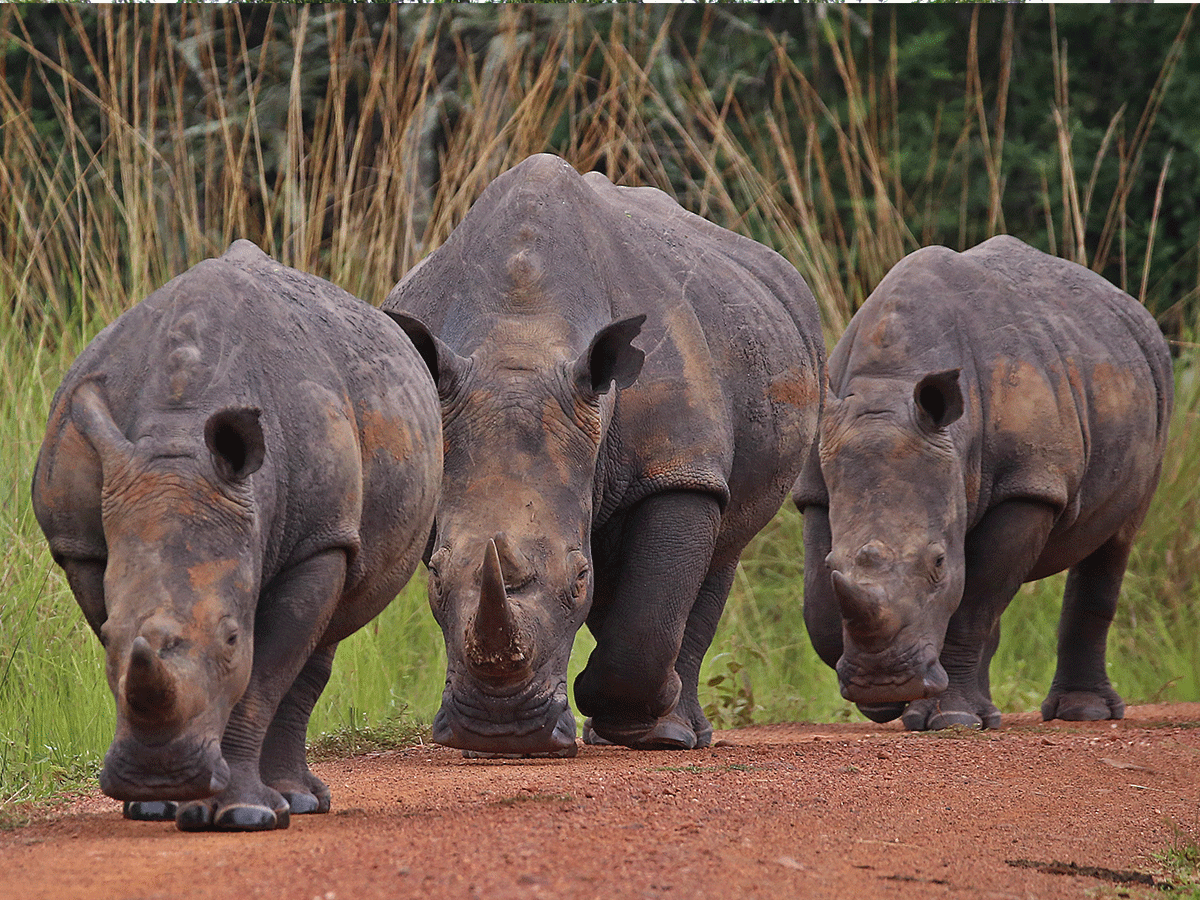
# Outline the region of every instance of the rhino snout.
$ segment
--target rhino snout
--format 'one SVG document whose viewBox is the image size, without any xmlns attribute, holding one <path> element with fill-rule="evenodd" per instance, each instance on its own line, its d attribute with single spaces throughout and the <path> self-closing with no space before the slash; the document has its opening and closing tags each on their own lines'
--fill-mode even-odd
<svg viewBox="0 0 1200 900">
<path fill-rule="evenodd" d="M 229 785 L 230 769 L 222 755 L 218 740 L 198 740 L 190 736 L 182 736 L 159 746 L 148 745 L 131 736 L 116 739 L 106 754 L 100 777 L 101 790 L 108 796 L 125 801 L 148 800 L 184 800 L 201 799 L 219 793 Z"/>
<path fill-rule="evenodd" d="M 432 736 L 435 742 L 474 753 L 505 755 L 574 756 L 577 748 L 575 718 L 567 702 L 565 684 L 539 700 L 536 692 L 530 697 L 527 692 L 510 698 L 487 697 L 480 691 L 447 692 L 433 723 Z"/>
<path fill-rule="evenodd" d="M 852 645 L 847 645 L 836 667 L 842 698 L 860 705 L 879 705 L 901 703 L 940 695 L 948 687 L 948 675 L 938 659 L 933 646 L 921 645 L 906 653 L 887 651 L 881 654 L 862 653 Z"/>
</svg>

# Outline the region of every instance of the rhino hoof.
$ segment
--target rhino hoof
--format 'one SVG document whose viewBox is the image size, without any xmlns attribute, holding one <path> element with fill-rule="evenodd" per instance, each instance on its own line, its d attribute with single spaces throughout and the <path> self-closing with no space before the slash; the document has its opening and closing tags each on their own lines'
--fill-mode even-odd
<svg viewBox="0 0 1200 900">
<path fill-rule="evenodd" d="M 177 805 L 174 801 L 125 801 L 123 809 L 123 816 L 127 819 L 137 821 L 172 821 L 176 819 Z"/>
<path fill-rule="evenodd" d="M 290 814 L 287 808 L 275 811 L 263 806 L 247 804 L 238 804 L 226 807 L 220 810 L 213 823 L 215 829 L 230 831 L 259 831 L 285 829 L 290 825 Z"/>
<path fill-rule="evenodd" d="M 585 726 L 585 742 L 591 737 L 590 743 L 597 744 L 600 740 L 641 750 L 689 750 L 697 747 L 697 736 L 689 723 L 673 712 L 650 723 L 607 723 L 601 721 L 598 728 L 594 719 L 590 719 Z"/>
<path fill-rule="evenodd" d="M 1118 697 L 1111 699 L 1098 693 L 1083 691 L 1071 691 L 1049 696 L 1042 706 L 1043 720 L 1048 721 L 1054 719 L 1069 721 L 1099 721 L 1109 719 L 1121 719 L 1124 715 L 1124 702 Z"/>
<path fill-rule="evenodd" d="M 285 792 L 281 794 L 287 802 L 290 814 L 300 815 L 307 814 L 321 814 L 329 812 L 331 804 L 329 795 L 319 796 L 306 792 Z"/>
<path fill-rule="evenodd" d="M 592 725 L 592 720 L 589 716 L 584 722 L 582 732 L 582 739 L 585 744 L 595 746 L 614 746 L 613 742 L 597 734 Z"/>
<path fill-rule="evenodd" d="M 213 817 L 213 807 L 208 803 L 201 801 L 182 805 L 178 808 L 175 819 L 178 830 L 187 832 L 208 830 L 212 827 Z"/>
<path fill-rule="evenodd" d="M 924 730 L 934 731 L 957 728 L 981 730 L 985 727 L 982 719 L 973 713 L 965 711 L 949 710 L 951 711 L 940 712 L 930 717 L 925 724 Z"/>
</svg>

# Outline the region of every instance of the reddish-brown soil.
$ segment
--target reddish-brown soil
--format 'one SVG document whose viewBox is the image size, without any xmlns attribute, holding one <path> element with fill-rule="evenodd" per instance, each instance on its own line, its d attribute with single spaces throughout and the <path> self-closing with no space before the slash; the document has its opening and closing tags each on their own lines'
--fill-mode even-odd
<svg viewBox="0 0 1200 900">
<path fill-rule="evenodd" d="M 1053 898 L 1153 896 L 1146 884 L 1163 873 L 1154 855 L 1200 835 L 1200 704 L 1132 707 L 1123 722 L 1042 725 L 1034 714 L 1009 715 L 1000 731 L 909 734 L 894 725 L 776 725 L 719 733 L 714 748 L 684 754 L 585 747 L 570 760 L 482 761 L 431 745 L 316 765 L 333 790 L 334 813 L 293 818 L 289 830 L 259 834 L 184 834 L 171 824 L 125 822 L 116 803 L 97 794 L 63 807 L 29 826 L 0 834 L 0 896 L 9 900 L 40 898 L 294 898 L 298 900 L 365 900 L 369 898 L 707 897 L 718 898 Z"/>
</svg>

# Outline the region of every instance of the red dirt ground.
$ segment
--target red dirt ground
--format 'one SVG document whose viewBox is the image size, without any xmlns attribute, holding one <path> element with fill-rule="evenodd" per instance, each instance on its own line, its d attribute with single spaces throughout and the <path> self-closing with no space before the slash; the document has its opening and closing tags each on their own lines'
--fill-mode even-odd
<svg viewBox="0 0 1200 900">
<path fill-rule="evenodd" d="M 1033 713 L 1008 716 L 1000 731 L 909 734 L 894 724 L 775 725 L 718 733 L 715 747 L 683 754 L 586 747 L 573 760 L 471 761 L 452 750 L 428 745 L 315 765 L 333 789 L 334 811 L 330 815 L 293 817 L 290 830 L 260 834 L 184 834 L 170 824 L 123 821 L 118 804 L 97 793 L 61 807 L 27 827 L 0 833 L 0 899 L 13 900 L 288 897 L 297 900 L 369 900 L 373 898 L 744 898 L 1012 898 L 1153 897 L 1157 892 L 1136 883 L 1163 877 L 1154 855 L 1200 835 L 1200 704 L 1132 707 L 1122 722 L 1043 725 Z"/>
</svg>

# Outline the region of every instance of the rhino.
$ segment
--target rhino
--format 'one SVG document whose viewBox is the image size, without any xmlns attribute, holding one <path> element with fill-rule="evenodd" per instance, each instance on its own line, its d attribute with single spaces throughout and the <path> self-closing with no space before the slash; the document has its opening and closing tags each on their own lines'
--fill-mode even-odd
<svg viewBox="0 0 1200 900">
<path fill-rule="evenodd" d="M 586 622 L 597 643 L 573 687 L 587 742 L 685 750 L 708 744 L 713 730 L 696 697 L 699 667 L 716 629 L 742 549 L 783 504 L 813 442 L 823 392 L 824 347 L 815 300 L 800 275 L 776 252 L 689 213 L 659 189 L 616 187 L 601 173 L 580 174 L 558 156 L 533 156 L 494 179 L 446 241 L 405 276 L 381 305 L 405 327 L 438 382 L 445 436 L 443 492 L 427 556 L 430 604 L 447 643 L 447 678 L 432 738 L 473 755 L 575 755 L 577 726 L 567 696 L 568 661 L 577 630 Z"/>
<path fill-rule="evenodd" d="M 379 613 L 406 583 L 420 559 L 433 521 L 440 485 L 440 409 L 434 384 L 411 342 L 387 316 L 332 284 L 276 263 L 251 242 L 237 241 L 219 258 L 202 261 L 118 317 L 90 343 L 71 366 L 53 400 L 31 487 L 35 515 L 88 623 L 105 647 L 107 678 L 116 702 L 116 731 L 99 776 L 102 790 L 125 803 L 128 818 L 174 818 L 180 829 L 268 830 L 288 827 L 291 813 L 327 812 L 330 790 L 306 765 L 304 740 L 310 713 L 329 677 L 337 643 Z"/>
<path fill-rule="evenodd" d="M 837 671 L 841 694 L 877 722 L 900 717 L 908 730 L 1000 726 L 1001 715 L 990 696 L 989 665 L 1000 638 L 1000 617 L 1021 584 L 1069 569 L 1058 632 L 1056 673 L 1041 710 L 1044 719 L 1093 720 L 1122 717 L 1125 705 L 1107 678 L 1105 648 L 1130 550 L 1159 480 L 1174 395 L 1168 347 L 1153 317 L 1134 298 L 1080 265 L 1049 256 L 1009 236 L 997 236 L 961 254 L 943 247 L 925 247 L 900 260 L 862 305 L 829 357 L 830 390 L 812 459 L 793 492 L 804 519 L 806 627 L 819 656 Z"/>
</svg>

